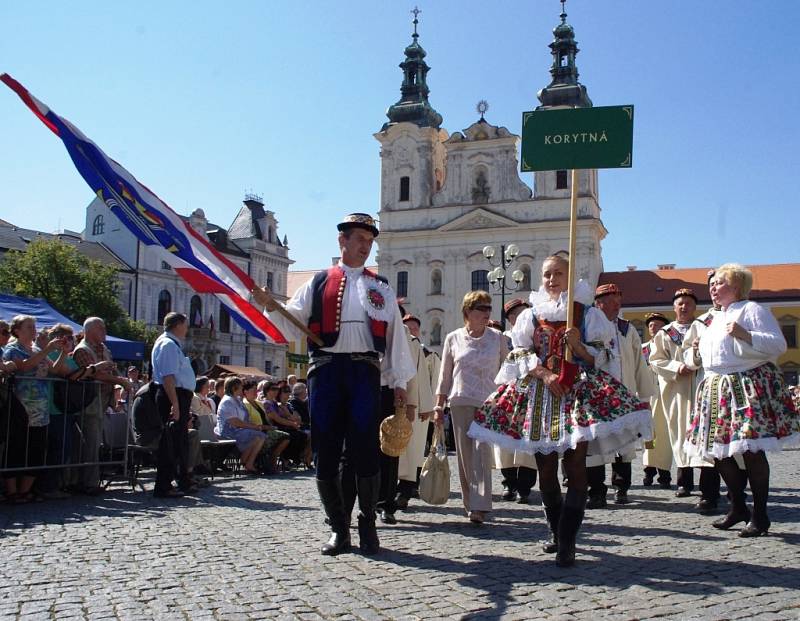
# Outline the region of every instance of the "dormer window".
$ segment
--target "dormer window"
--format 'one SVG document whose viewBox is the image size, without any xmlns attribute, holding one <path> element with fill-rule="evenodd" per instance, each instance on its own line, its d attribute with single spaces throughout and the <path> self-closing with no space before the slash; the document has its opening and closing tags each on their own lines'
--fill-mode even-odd
<svg viewBox="0 0 800 621">
<path fill-rule="evenodd" d="M 104 231 L 104 219 L 102 214 L 96 216 L 93 222 L 92 235 L 102 235 Z"/>
<path fill-rule="evenodd" d="M 400 177 L 400 181 L 399 202 L 406 202 L 410 200 L 410 177 L 406 176 Z"/>
</svg>

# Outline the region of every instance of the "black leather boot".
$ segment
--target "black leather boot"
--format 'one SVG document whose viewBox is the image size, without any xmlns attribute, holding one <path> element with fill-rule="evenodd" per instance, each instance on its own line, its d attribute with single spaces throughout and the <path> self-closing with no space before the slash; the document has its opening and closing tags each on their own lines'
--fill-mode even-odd
<svg viewBox="0 0 800 621">
<path fill-rule="evenodd" d="M 562 495 L 560 490 L 548 492 L 541 492 L 543 507 L 545 514 L 551 533 L 551 541 L 542 541 L 542 548 L 545 553 L 555 553 L 558 549 L 558 533 L 559 525 L 562 509 Z"/>
<path fill-rule="evenodd" d="M 739 537 L 754 537 L 766 535 L 771 524 L 767 512 L 767 507 L 769 484 L 769 466 L 765 454 L 762 452 L 755 455 L 746 457 L 749 481 L 753 499 L 753 510 L 751 519 L 739 533 Z"/>
<path fill-rule="evenodd" d="M 577 534 L 580 528 L 584 515 L 587 496 L 586 491 L 580 491 L 569 487 L 564 501 L 559 522 L 558 533 L 558 548 L 556 556 L 556 564 L 560 567 L 569 567 L 575 564 L 576 542 Z"/>
<path fill-rule="evenodd" d="M 331 527 L 332 533 L 330 538 L 321 548 L 322 554 L 334 556 L 350 550 L 351 544 L 349 529 L 349 524 L 344 512 L 340 477 L 329 480 L 317 480 L 317 486 L 324 509 Z"/>
<path fill-rule="evenodd" d="M 380 547 L 376 526 L 376 505 L 379 497 L 381 477 L 379 473 L 369 477 L 358 477 L 357 482 L 357 488 L 359 507 L 358 523 L 359 537 L 359 547 L 364 554 L 373 555 L 379 553 Z"/>
<path fill-rule="evenodd" d="M 739 522 L 748 522 L 750 518 L 750 513 L 746 505 L 744 490 L 747 478 L 745 473 L 740 470 L 734 459 L 729 457 L 716 462 L 716 466 L 725 482 L 728 488 L 728 494 L 731 503 L 729 512 L 724 518 L 714 521 L 711 526 L 726 531 Z"/>
</svg>

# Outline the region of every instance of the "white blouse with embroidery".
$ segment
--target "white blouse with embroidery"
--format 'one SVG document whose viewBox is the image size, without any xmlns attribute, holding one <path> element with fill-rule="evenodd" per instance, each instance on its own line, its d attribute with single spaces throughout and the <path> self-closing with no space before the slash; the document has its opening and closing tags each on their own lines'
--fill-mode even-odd
<svg viewBox="0 0 800 621">
<path fill-rule="evenodd" d="M 716 314 L 711 324 L 700 336 L 699 351 L 705 371 L 721 374 L 726 374 L 750 370 L 769 362 L 775 362 L 779 356 L 786 351 L 787 345 L 779 324 L 770 310 L 752 301 L 743 300 L 734 303 Z M 752 335 L 752 345 L 730 335 L 726 331 L 727 324 L 735 321 Z"/>
</svg>

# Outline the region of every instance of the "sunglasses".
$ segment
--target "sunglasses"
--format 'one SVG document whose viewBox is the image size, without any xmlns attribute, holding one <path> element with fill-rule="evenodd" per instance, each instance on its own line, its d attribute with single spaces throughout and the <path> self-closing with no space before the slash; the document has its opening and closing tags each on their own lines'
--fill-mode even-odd
<svg viewBox="0 0 800 621">
<path fill-rule="evenodd" d="M 474 306 L 472 310 L 475 310 L 483 312 L 491 312 L 492 310 L 492 306 L 490 305 L 476 305 L 478 306 Z"/>
</svg>

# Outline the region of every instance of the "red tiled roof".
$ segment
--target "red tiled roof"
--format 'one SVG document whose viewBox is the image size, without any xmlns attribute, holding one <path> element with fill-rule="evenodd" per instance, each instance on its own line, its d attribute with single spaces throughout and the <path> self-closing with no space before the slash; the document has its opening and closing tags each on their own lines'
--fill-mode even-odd
<svg viewBox="0 0 800 621">
<path fill-rule="evenodd" d="M 707 286 L 707 274 L 711 267 L 697 268 L 644 270 L 601 273 L 598 284 L 616 283 L 623 291 L 623 306 L 627 307 L 671 305 L 674 292 L 678 289 L 685 287 L 693 289 L 701 304 L 711 304 Z M 753 287 L 750 298 L 756 301 L 780 301 L 800 299 L 800 263 L 787 263 L 783 264 L 755 265 L 746 266 L 753 272 Z"/>
</svg>

